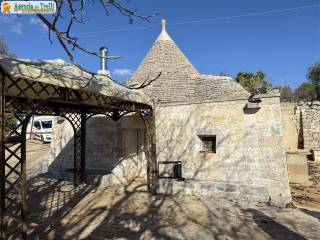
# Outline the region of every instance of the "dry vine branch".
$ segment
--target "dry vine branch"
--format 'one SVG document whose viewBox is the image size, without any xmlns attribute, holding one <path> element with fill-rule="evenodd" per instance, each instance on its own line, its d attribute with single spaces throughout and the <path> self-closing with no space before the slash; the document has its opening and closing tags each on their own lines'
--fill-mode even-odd
<svg viewBox="0 0 320 240">
<path fill-rule="evenodd" d="M 127 86 L 126 87 L 130 89 L 141 89 L 149 85 L 156 80 L 161 76 L 162 72 L 158 72 L 160 73 L 154 78 L 150 80 L 149 81 L 150 77 L 151 72 L 150 71 L 146 79 L 138 86 L 135 86 L 138 84 L 135 84 Z"/>
<path fill-rule="evenodd" d="M 56 37 L 57 37 L 60 44 L 63 48 L 67 54 L 71 62 L 77 66 L 81 69 L 84 70 L 75 60 L 71 51 L 77 49 L 83 52 L 102 58 L 102 57 L 98 52 L 89 50 L 81 46 L 78 42 L 78 37 L 72 36 L 71 31 L 72 27 L 75 22 L 83 24 L 85 23 L 84 18 L 86 17 L 85 10 L 85 3 L 95 4 L 95 0 L 88 1 L 82 0 L 78 1 L 66 0 L 67 4 L 67 11 L 69 14 L 69 22 L 67 25 L 66 29 L 62 30 L 57 27 L 57 24 L 63 17 L 61 13 L 63 9 L 64 3 L 66 1 L 60 0 L 55 0 L 57 7 L 57 11 L 55 15 L 51 21 L 43 15 L 39 14 L 37 15 L 44 24 L 48 27 L 49 31 L 49 41 L 51 32 L 55 33 Z M 107 8 L 112 7 L 116 9 L 123 15 L 129 18 L 130 25 L 135 17 L 149 22 L 152 17 L 158 15 L 158 13 L 152 14 L 154 15 L 143 16 L 137 13 L 137 10 L 132 10 L 128 9 L 127 4 L 123 4 L 118 0 L 99 0 L 100 5 L 102 6 L 106 14 L 109 15 L 110 13 Z M 112 57 L 104 57 L 108 59 L 112 59 Z"/>
<path fill-rule="evenodd" d="M 51 35 L 53 32 L 57 38 L 59 43 L 66 53 L 71 62 L 81 70 L 90 73 L 93 77 L 97 73 L 89 71 L 78 64 L 73 55 L 73 51 L 77 49 L 85 53 L 102 58 L 99 52 L 93 51 L 86 48 L 81 45 L 78 41 L 78 37 L 72 34 L 72 28 L 75 23 L 81 24 L 85 24 L 85 20 L 87 16 L 85 11 L 87 3 L 93 5 L 97 2 L 100 4 L 104 11 L 107 16 L 110 15 L 110 10 L 113 9 L 117 10 L 118 12 L 129 19 L 129 24 L 132 24 L 135 18 L 140 19 L 144 21 L 150 22 L 150 19 L 159 14 L 157 12 L 151 15 L 144 16 L 139 14 L 136 9 L 129 9 L 128 4 L 129 1 L 125 1 L 123 4 L 121 0 L 80 0 L 76 1 L 72 0 L 54 0 L 57 6 L 57 10 L 53 17 L 46 17 L 41 14 L 37 14 L 38 18 L 48 27 L 48 39 L 52 44 Z M 61 29 L 61 26 L 59 24 L 60 20 L 68 20 L 68 24 L 67 24 L 65 29 Z M 118 57 L 106 56 L 105 59 L 114 59 Z M 62 12 L 67 12 L 66 16 L 62 16 Z M 1 2 L 4 0 L 0 0 L 0 4 Z"/>
</svg>

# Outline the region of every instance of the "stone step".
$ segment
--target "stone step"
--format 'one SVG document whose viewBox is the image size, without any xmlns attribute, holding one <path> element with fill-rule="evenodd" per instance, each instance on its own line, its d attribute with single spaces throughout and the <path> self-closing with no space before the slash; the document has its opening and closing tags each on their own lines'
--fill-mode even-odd
<svg viewBox="0 0 320 240">
<path fill-rule="evenodd" d="M 297 183 L 306 186 L 312 185 L 311 184 L 310 180 L 309 182 L 308 163 L 308 155 L 310 155 L 310 151 L 301 150 L 297 150 L 295 151 L 291 151 L 286 153 L 287 160 L 288 172 L 289 182 L 292 183 Z"/>
</svg>

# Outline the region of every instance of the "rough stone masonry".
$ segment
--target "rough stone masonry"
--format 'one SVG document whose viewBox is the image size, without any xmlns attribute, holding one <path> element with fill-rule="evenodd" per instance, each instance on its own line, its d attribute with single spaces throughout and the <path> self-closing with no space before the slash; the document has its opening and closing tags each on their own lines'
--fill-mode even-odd
<svg viewBox="0 0 320 240">
<path fill-rule="evenodd" d="M 303 148 L 305 149 L 316 150 L 320 150 L 320 104 L 319 100 L 314 102 L 302 102 L 297 105 L 297 113 L 302 115 L 301 116 L 301 123 L 303 130 Z"/>
<path fill-rule="evenodd" d="M 284 135 L 286 147 L 287 150 L 303 149 L 308 152 L 313 151 L 320 151 L 320 101 L 316 101 L 310 102 L 306 101 L 302 101 L 298 103 L 282 103 L 281 106 Z"/>
</svg>

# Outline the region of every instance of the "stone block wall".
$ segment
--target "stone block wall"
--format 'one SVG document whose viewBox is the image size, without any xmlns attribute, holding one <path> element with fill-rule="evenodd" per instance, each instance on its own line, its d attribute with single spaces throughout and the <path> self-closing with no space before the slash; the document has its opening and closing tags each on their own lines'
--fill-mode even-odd
<svg viewBox="0 0 320 240">
<path fill-rule="evenodd" d="M 262 108 L 255 112 L 245 113 L 243 109 L 247 102 L 246 100 L 171 106 L 157 106 L 156 111 L 157 157 L 158 161 L 182 161 L 182 170 L 185 181 L 179 182 L 168 179 L 160 179 L 160 192 L 173 193 L 181 191 L 198 194 L 212 194 L 235 199 L 247 199 L 251 201 L 267 201 L 271 198 L 280 199 L 286 203 L 291 200 L 288 179 L 286 158 L 282 127 L 279 97 L 262 98 Z M 205 135 L 215 135 L 217 143 L 216 153 L 202 153 L 202 143 L 198 133 Z"/>
<path fill-rule="evenodd" d="M 297 107 L 295 103 L 281 103 L 282 122 L 283 132 L 286 150 L 294 150 L 298 149 L 303 145 L 303 141 L 302 130 L 300 126 L 300 115 L 298 111 L 297 113 Z"/>
<path fill-rule="evenodd" d="M 301 112 L 303 132 L 303 146 L 305 149 L 316 150 L 320 150 L 320 102 L 316 102 L 310 103 L 311 102 L 307 102 L 303 103 L 299 103 L 297 106 L 297 110 Z"/>
<path fill-rule="evenodd" d="M 314 161 L 319 162 L 320 164 L 320 150 L 313 150 L 312 153 Z"/>
<path fill-rule="evenodd" d="M 291 200 L 288 182 L 287 164 L 286 160 L 283 124 L 279 99 L 278 97 L 262 97 L 261 109 L 254 111 L 244 111 L 247 100 L 228 101 L 182 105 L 160 105 L 156 106 L 157 161 L 181 161 L 184 181 L 180 182 L 170 179 L 160 179 L 160 192 L 171 193 L 181 192 L 196 194 L 212 194 L 233 199 L 246 199 L 252 201 L 269 201 L 270 197 L 274 201 L 286 203 Z M 89 182 L 94 182 L 102 185 L 127 184 L 136 178 L 146 178 L 146 167 L 145 158 L 142 150 L 145 139 L 145 127 L 142 120 L 137 115 L 129 115 L 116 122 L 104 116 L 91 118 L 87 123 L 87 159 L 86 166 Z M 57 117 L 53 123 L 55 129 L 51 146 L 52 156 L 49 163 L 51 172 L 64 178 L 69 169 L 73 169 L 73 130 L 67 121 L 61 121 Z M 216 135 L 216 153 L 203 153 L 201 135 Z M 297 143 L 293 141 L 292 147 Z M 286 121 L 290 121 L 289 117 Z"/>
<path fill-rule="evenodd" d="M 300 149 L 311 150 L 320 150 L 320 102 L 302 102 L 298 103 L 281 103 L 282 121 L 283 129 L 286 148 L 288 150 Z"/>
<path fill-rule="evenodd" d="M 93 117 L 87 121 L 86 148 L 86 161 L 87 181 L 90 183 L 95 183 L 100 185 L 127 184 L 131 181 L 137 178 L 146 178 L 146 166 L 143 148 L 145 141 L 145 127 L 141 118 L 134 114 L 125 116 L 116 122 L 105 116 L 100 115 Z M 69 122 L 57 117 L 53 121 L 53 140 L 51 144 L 51 157 L 49 163 L 49 172 L 60 177 L 70 176 L 72 179 L 73 160 L 73 131 Z"/>
</svg>

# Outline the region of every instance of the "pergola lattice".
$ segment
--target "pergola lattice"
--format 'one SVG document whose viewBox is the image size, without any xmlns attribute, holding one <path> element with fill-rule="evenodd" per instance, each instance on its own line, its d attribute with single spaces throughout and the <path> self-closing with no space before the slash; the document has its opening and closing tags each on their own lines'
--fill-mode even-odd
<svg viewBox="0 0 320 240">
<path fill-rule="evenodd" d="M 74 186 L 85 182 L 86 174 L 86 158 L 85 154 L 86 144 L 86 121 L 94 115 L 99 114 L 105 115 L 116 121 L 127 113 L 136 112 L 141 116 L 145 123 L 147 131 L 147 142 L 145 151 L 147 160 L 147 174 L 148 190 L 156 194 L 157 184 L 157 166 L 156 161 L 154 115 L 149 99 L 139 92 L 125 88 L 106 77 L 94 77 L 76 67 L 61 61 L 36 61 L 12 59 L 0 59 L 0 194 L 0 239 L 26 239 L 27 235 L 26 196 L 27 189 L 26 176 L 26 133 L 28 123 L 32 115 L 51 115 L 65 117 L 71 124 L 74 131 Z M 14 116 L 17 120 L 17 125 L 9 128 L 6 123 L 7 116 Z"/>
</svg>

